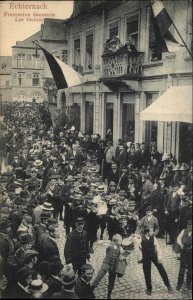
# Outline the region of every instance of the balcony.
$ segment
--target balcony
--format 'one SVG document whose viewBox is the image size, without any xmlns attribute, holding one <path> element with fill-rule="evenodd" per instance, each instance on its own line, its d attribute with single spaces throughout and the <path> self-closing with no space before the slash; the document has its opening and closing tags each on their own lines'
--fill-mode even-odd
<svg viewBox="0 0 193 300">
<path fill-rule="evenodd" d="M 117 53 L 104 55 L 102 56 L 103 60 L 102 76 L 103 78 L 107 78 L 132 77 L 137 77 L 141 75 L 142 75 L 142 66 L 143 62 L 144 54 L 143 52 L 139 52 L 135 53 Z"/>
</svg>

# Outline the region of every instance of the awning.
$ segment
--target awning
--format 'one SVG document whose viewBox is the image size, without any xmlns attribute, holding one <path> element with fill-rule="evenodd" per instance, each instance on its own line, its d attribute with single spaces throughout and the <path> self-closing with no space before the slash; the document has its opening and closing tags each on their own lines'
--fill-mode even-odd
<svg viewBox="0 0 193 300">
<path fill-rule="evenodd" d="M 153 121 L 172 122 L 170 121 L 193 123 L 192 108 L 192 86 L 171 86 L 154 102 L 148 107 L 140 113 L 140 119 L 143 120 Z"/>
</svg>

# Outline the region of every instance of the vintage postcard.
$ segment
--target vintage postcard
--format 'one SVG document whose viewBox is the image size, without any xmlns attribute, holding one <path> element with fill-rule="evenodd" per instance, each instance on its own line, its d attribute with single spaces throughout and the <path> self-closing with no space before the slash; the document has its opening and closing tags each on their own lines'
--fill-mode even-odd
<svg viewBox="0 0 193 300">
<path fill-rule="evenodd" d="M 0 1 L 0 224 L 0 298 L 105 299 L 192 299 L 192 189 L 193 171 L 192 140 L 193 136 L 192 77 L 193 42 L 192 37 L 192 0 L 103 0 L 43 1 Z"/>
</svg>

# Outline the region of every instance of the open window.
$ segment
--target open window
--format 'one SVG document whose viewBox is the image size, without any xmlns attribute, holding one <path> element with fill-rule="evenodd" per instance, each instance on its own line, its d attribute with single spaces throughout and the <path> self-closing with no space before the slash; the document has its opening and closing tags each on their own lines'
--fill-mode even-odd
<svg viewBox="0 0 193 300">
<path fill-rule="evenodd" d="M 86 46 L 85 63 L 85 68 L 86 72 L 88 70 L 92 70 L 93 68 L 93 34 L 88 34 L 86 37 Z"/>
<path fill-rule="evenodd" d="M 81 64 L 80 48 L 80 39 L 76 39 L 75 41 L 74 39 L 74 64 L 77 66 Z"/>
<path fill-rule="evenodd" d="M 139 46 L 139 13 L 132 15 L 127 18 L 127 22 L 126 26 L 127 30 L 127 36 L 125 37 L 128 39 L 126 40 L 131 42 L 131 44 L 135 46 L 136 50 L 138 50 Z"/>
</svg>

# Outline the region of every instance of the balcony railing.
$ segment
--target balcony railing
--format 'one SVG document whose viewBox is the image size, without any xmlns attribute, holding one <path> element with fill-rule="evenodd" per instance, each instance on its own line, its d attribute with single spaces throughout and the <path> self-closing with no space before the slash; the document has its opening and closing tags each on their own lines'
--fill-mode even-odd
<svg viewBox="0 0 193 300">
<path fill-rule="evenodd" d="M 143 62 L 144 54 L 143 52 L 140 52 L 136 53 L 120 53 L 104 55 L 102 56 L 103 60 L 103 64 L 102 77 L 107 78 L 112 78 L 126 76 L 136 77 L 142 74 L 142 66 Z"/>
</svg>

